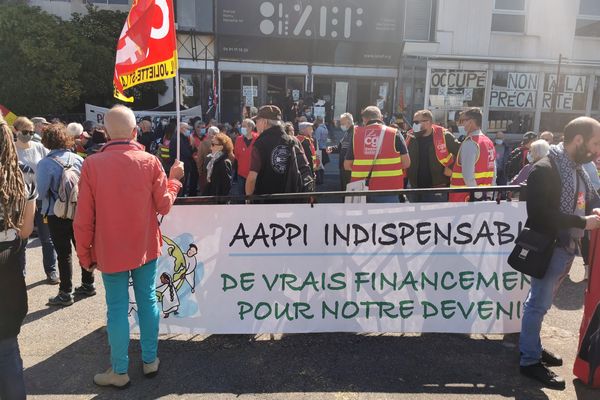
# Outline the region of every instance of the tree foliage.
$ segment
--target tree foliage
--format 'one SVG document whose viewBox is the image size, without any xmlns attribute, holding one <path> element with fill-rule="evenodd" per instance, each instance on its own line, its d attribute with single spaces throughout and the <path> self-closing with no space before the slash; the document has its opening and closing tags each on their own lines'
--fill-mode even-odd
<svg viewBox="0 0 600 400">
<path fill-rule="evenodd" d="M 85 102 L 107 107 L 117 102 L 113 95 L 112 79 L 114 70 L 115 48 L 127 14 L 119 11 L 99 10 L 90 6 L 86 15 L 74 14 L 70 21 L 63 21 L 36 8 L 15 4 L 0 5 L 0 37 L 3 41 L 0 50 L 0 102 L 19 115 L 43 115 L 82 112 Z M 156 107 L 157 94 L 166 91 L 166 84 L 161 81 L 142 85 L 132 90 L 136 100 L 134 106 Z"/>
</svg>

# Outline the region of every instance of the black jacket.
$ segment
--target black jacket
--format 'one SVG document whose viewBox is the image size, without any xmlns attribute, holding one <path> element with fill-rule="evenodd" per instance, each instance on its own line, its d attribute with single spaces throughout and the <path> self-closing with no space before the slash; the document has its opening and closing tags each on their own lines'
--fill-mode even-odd
<svg viewBox="0 0 600 400">
<path fill-rule="evenodd" d="M 565 214 L 560 211 L 560 200 L 562 184 L 556 165 L 551 161 L 549 157 L 545 157 L 535 164 L 527 180 L 527 209 L 528 219 L 526 225 L 534 231 L 556 237 L 559 231 L 574 228 L 584 229 L 586 225 L 586 221 L 584 217 L 571 214 Z M 586 215 L 589 215 L 592 209 L 600 206 L 600 198 L 594 193 L 596 201 L 591 204 L 586 204 L 587 208 Z"/>
<path fill-rule="evenodd" d="M 224 153 L 220 158 L 215 161 L 213 168 L 210 182 L 208 182 L 203 191 L 203 196 L 228 196 L 231 189 L 232 183 L 232 163 Z"/>
</svg>

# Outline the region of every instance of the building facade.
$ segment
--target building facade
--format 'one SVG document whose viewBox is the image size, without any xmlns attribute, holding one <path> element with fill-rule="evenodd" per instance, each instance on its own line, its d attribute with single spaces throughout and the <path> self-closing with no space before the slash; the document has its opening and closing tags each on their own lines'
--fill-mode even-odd
<svg viewBox="0 0 600 400">
<path fill-rule="evenodd" d="M 600 118 L 600 0 L 219 0 L 174 0 L 176 7 L 182 103 L 189 107 L 201 105 L 206 112 L 228 122 L 239 120 L 245 107 L 278 104 L 289 119 L 293 103 L 305 104 L 315 115 L 324 115 L 328 122 L 334 122 L 343 111 L 357 114 L 367 105 L 378 105 L 388 115 L 402 113 L 410 120 L 414 110 L 430 108 L 438 122 L 454 128 L 460 111 L 473 105 L 484 110 L 484 129 L 489 132 L 502 131 L 517 134 L 548 129 L 559 132 L 573 116 L 586 115 Z M 31 0 L 33 4 L 55 13 L 68 9 L 62 16 L 84 11 L 85 1 Z M 86 0 L 96 5 L 128 10 L 127 0 Z M 172 103 L 174 91 L 169 91 L 160 103 Z"/>
</svg>

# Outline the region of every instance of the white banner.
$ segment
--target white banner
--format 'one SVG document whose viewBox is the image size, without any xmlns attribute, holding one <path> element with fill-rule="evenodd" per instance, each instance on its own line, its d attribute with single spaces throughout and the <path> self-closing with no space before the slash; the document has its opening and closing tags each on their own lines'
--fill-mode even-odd
<svg viewBox="0 0 600 400">
<path fill-rule="evenodd" d="M 529 279 L 507 266 L 506 261 L 526 217 L 525 204 L 514 203 L 469 203 L 385 205 L 363 204 L 269 205 L 176 206 L 162 224 L 164 242 L 163 255 L 158 262 L 157 291 L 161 313 L 161 332 L 225 334 L 335 332 L 441 332 L 464 333 L 510 333 L 519 331 L 524 302 L 529 286 Z M 136 306 L 133 299 L 130 311 L 132 327 L 136 325 Z"/>
<path fill-rule="evenodd" d="M 103 126 L 104 122 L 104 116 L 109 109 L 107 108 L 87 104 L 85 105 L 86 115 L 86 120 L 92 121 Z M 138 121 L 147 116 L 154 117 L 176 118 L 176 111 L 154 111 L 150 110 L 146 111 L 134 111 L 133 111 Z M 181 117 L 183 118 L 202 117 L 202 106 L 197 106 L 192 108 L 181 110 Z"/>
</svg>

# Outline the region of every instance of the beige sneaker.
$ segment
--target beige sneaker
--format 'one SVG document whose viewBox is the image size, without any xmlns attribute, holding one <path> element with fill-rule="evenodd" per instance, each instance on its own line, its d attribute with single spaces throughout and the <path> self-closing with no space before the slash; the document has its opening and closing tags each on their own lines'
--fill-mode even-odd
<svg viewBox="0 0 600 400">
<path fill-rule="evenodd" d="M 109 368 L 106 372 L 94 375 L 94 383 L 99 386 L 113 386 L 118 388 L 123 389 L 128 387 L 130 383 L 129 377 L 127 373 L 123 374 L 117 374 L 113 372 L 112 368 Z"/>
<path fill-rule="evenodd" d="M 157 357 L 154 362 L 148 364 L 144 363 L 143 364 L 143 372 L 146 377 L 151 378 L 157 375 L 159 367 L 160 361 L 158 357 Z"/>
</svg>

